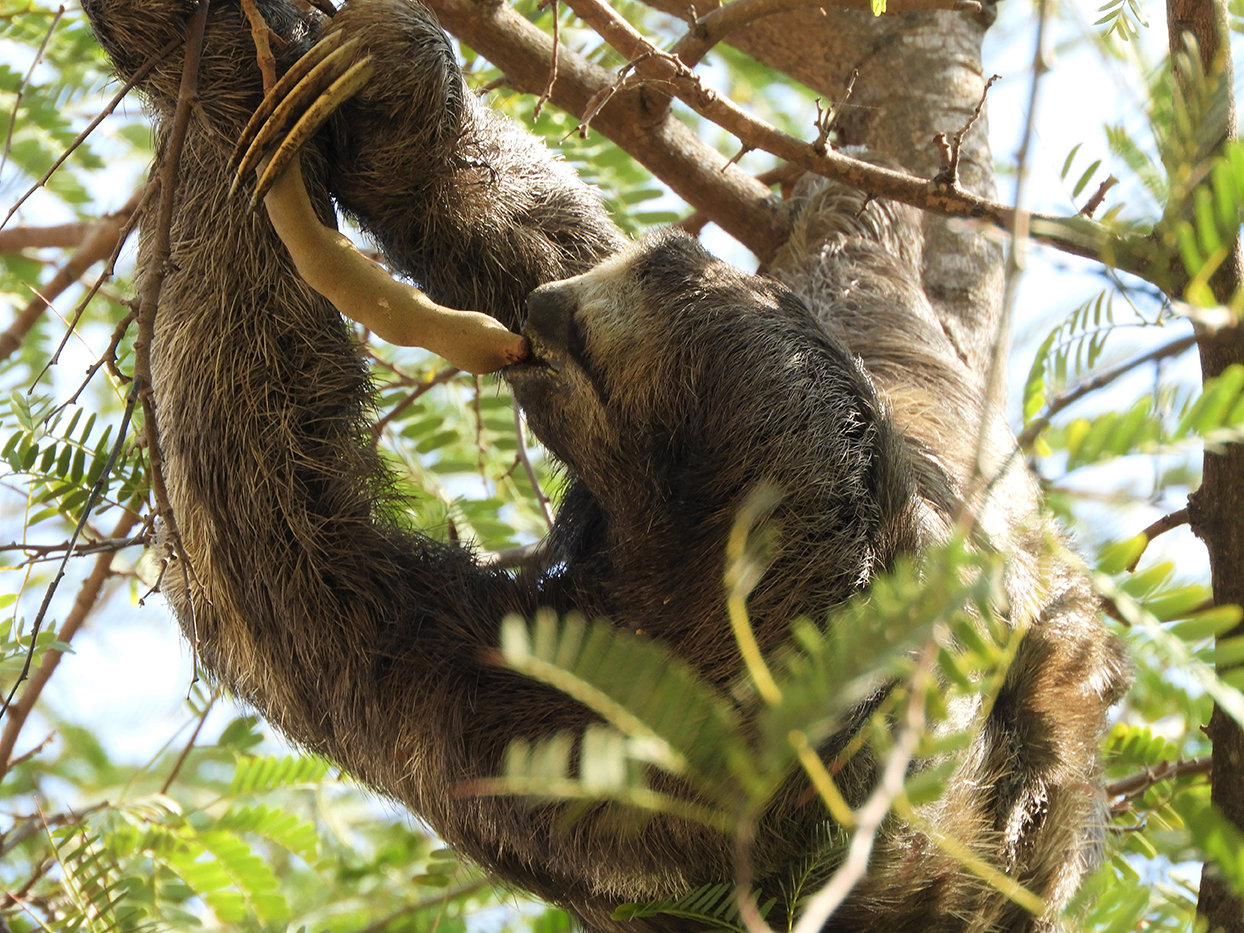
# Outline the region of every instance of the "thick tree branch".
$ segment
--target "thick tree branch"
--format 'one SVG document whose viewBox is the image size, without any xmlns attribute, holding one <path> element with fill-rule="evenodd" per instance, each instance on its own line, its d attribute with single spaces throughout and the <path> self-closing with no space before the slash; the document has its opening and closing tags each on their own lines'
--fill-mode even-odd
<svg viewBox="0 0 1244 933">
<path fill-rule="evenodd" d="M 769 259 L 786 238 L 787 222 L 785 212 L 767 188 L 694 135 L 690 129 L 669 114 L 653 116 L 641 93 L 617 94 L 594 119 L 592 125 L 635 158 L 688 203 L 710 215 L 716 223 L 762 259 Z M 538 96 L 546 87 L 553 47 L 552 39 L 506 4 L 482 4 L 467 0 L 431 0 L 426 4 L 435 11 L 445 27 L 500 68 L 513 87 Z M 614 83 L 613 75 L 562 45 L 558 46 L 558 77 L 550 98 L 555 105 L 579 117 L 586 113 L 591 100 Z"/>
<path fill-rule="evenodd" d="M 963 190 L 957 185 L 919 178 L 858 160 L 834 151 L 819 152 L 815 145 L 798 139 L 746 113 L 740 107 L 703 85 L 699 78 L 676 59 L 653 46 L 604 0 L 568 0 L 568 5 L 622 55 L 627 56 L 638 73 L 670 90 L 693 110 L 737 136 L 746 147 L 764 150 L 813 172 L 857 188 L 875 196 L 889 198 L 944 216 L 983 220 L 1007 232 L 1016 228 L 1017 210 Z M 1155 253 L 1148 241 L 1139 237 L 1121 237 L 1102 226 L 1079 216 L 1058 217 L 1024 212 L 1029 238 L 1072 254 L 1094 259 L 1144 277 L 1150 272 Z"/>
<path fill-rule="evenodd" d="M 28 248 L 68 248 L 80 246 L 86 237 L 94 228 L 96 224 L 89 222 L 74 222 L 49 226 L 20 226 L 0 231 L 0 252 L 16 253 Z"/>
<path fill-rule="evenodd" d="M 79 280 L 95 262 L 106 259 L 119 249 L 124 234 L 128 232 L 128 223 L 138 203 L 136 194 L 119 212 L 104 217 L 92 224 L 66 226 L 85 227 L 88 231 L 82 239 L 79 248 L 18 314 L 6 330 L 0 333 L 0 360 L 5 359 L 19 349 L 24 339 L 54 299 Z M 19 232 L 22 228 L 0 233 L 0 237 Z"/>
</svg>

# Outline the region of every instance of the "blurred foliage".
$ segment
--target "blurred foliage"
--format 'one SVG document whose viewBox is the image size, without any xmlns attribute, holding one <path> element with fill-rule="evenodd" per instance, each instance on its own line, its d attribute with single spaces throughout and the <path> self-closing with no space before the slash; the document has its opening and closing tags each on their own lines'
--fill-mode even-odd
<svg viewBox="0 0 1244 933">
<path fill-rule="evenodd" d="M 1244 639 L 1226 635 L 1240 619 L 1234 608 L 1210 608 L 1204 567 L 1180 552 L 1174 560 L 1131 533 L 1141 508 L 1170 509 L 1197 484 L 1201 447 L 1237 442 L 1244 427 L 1244 370 L 1234 368 L 1201 387 L 1160 361 L 1136 368 L 1105 397 L 1096 392 L 1064 410 L 1057 402 L 1107 365 L 1118 365 L 1137 334 L 1165 342 L 1221 310 L 1205 286 L 1237 236 L 1244 205 L 1244 147 L 1211 156 L 1205 135 L 1226 98 L 1192 63 L 1192 92 L 1176 93 L 1164 67 L 1127 74 L 1144 95 L 1147 135 L 1111 123 L 1103 153 L 1073 147 L 1060 170 L 1071 197 L 1082 201 L 1112 169 L 1135 195 L 1104 210 L 1104 224 L 1151 233 L 1165 263 L 1192 283 L 1175 295 L 1106 274 L 1099 292 L 1062 315 L 1027 361 L 1023 422 L 1053 415 L 1033 438 L 1032 457 L 1052 502 L 1094 559 L 1094 581 L 1136 660 L 1136 683 L 1103 742 L 1107 781 L 1134 781 L 1115 797 L 1105 860 L 1068 911 L 1073 930 L 1191 930 L 1200 861 L 1213 856 L 1236 888 L 1244 888 L 1244 845 L 1209 806 L 1204 726 L 1213 699 L 1240 713 Z M 0 792 L 0 920 L 12 930 L 254 930 L 463 933 L 467 928 L 566 933 L 570 919 L 559 910 L 519 901 L 442 847 L 425 829 L 368 798 L 324 761 L 279 747 L 251 716 L 220 720 L 225 703 L 192 684 L 182 727 L 150 736 L 150 759 L 137 765 L 62 709 L 41 704 L 20 736 Z M 997 617 L 1001 560 L 954 544 L 898 569 L 825 620 L 797 620 L 791 647 L 766 661 L 780 701 L 757 705 L 758 684 L 744 680 L 727 696 L 648 641 L 581 618 L 508 619 L 501 640 L 507 662 L 587 703 L 603 720 L 585 734 L 513 746 L 494 790 L 630 808 L 642 819 L 664 811 L 726 829 L 748 819 L 792 772 L 810 768 L 807 752 L 880 683 L 895 684 L 846 754 L 887 754 L 897 712 L 918 700 L 928 721 L 898 807 L 916 808 L 936 800 L 970 738 L 971 723 L 948 724 L 948 709 L 995 692 L 1016 645 Z M 62 322 L 46 314 L 0 370 L 0 686 L 10 690 L 29 655 L 35 667 L 73 648 L 57 638 L 90 558 L 75 562 L 42 630 L 32 639 L 31 622 L 92 487 L 100 490 L 82 541 L 106 544 L 124 509 L 147 521 L 152 505 L 140 420 L 119 436 L 127 386 L 102 366 L 82 385 L 80 370 L 101 358 L 131 292 L 132 260 L 123 259 L 118 275 L 90 302 L 60 364 L 44 371 L 62 335 Z M 547 527 L 541 495 L 556 497 L 560 479 L 519 425 L 504 383 L 455 373 L 421 352 L 371 343 L 382 448 L 416 525 L 433 536 L 496 552 L 535 542 Z M 113 90 L 82 14 L 56 10 L 36 0 L 0 0 L 6 62 L 0 63 L 1 192 L 6 210 L 60 155 Z M 603 192 L 616 219 L 631 235 L 674 220 L 687 210 L 623 151 L 594 132 L 580 140 L 575 118 L 495 85 L 494 106 L 530 125 Z M 9 223 L 40 225 L 94 217 L 119 205 L 150 152 L 150 135 L 132 107 L 118 109 Z M 783 129 L 806 136 L 815 108 L 806 94 L 747 57 L 722 46 L 702 66 L 707 83 Z M 771 925 L 782 929 L 841 862 L 850 834 L 827 819 L 818 845 L 756 904 Z M 661 903 L 620 905 L 617 917 L 668 916 L 738 933 L 743 929 L 732 887 L 721 883 Z M 1109 0 L 1084 38 L 1130 68 L 1148 16 L 1139 0 Z M 65 260 L 64 249 L 0 253 L 0 302 L 18 311 Z M 610 69 L 623 62 L 564 8 L 521 0 L 515 8 L 545 29 L 560 15 L 561 41 Z M 113 558 L 112 571 L 138 602 L 160 571 L 133 546 Z M 685 27 L 632 1 L 613 6 L 666 45 Z M 695 784 L 706 802 L 697 810 L 652 791 L 654 767 Z M 472 85 L 493 87 L 500 73 L 468 48 L 461 48 Z M 677 106 L 675 110 L 727 156 L 738 150 L 731 137 Z M 132 333 L 116 342 L 117 371 L 131 370 Z M 1244 33 L 1244 4 L 1230 0 L 1231 29 Z M 99 705 L 107 707 L 111 670 L 98 673 Z M 844 804 L 810 773 L 830 812 Z M 1105 502 L 1110 521 L 1098 522 L 1084 504 Z M 759 152 L 743 163 L 757 172 L 774 164 Z M 138 610 L 113 607 L 97 624 Z M 42 65 L 29 65 L 46 39 Z"/>
</svg>

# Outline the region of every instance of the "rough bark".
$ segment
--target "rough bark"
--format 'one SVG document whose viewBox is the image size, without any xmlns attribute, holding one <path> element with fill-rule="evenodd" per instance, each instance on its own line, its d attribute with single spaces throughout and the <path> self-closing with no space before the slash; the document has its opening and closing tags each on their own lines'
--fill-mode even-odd
<svg viewBox="0 0 1244 933">
<path fill-rule="evenodd" d="M 1215 603 L 1219 605 L 1244 605 L 1244 447 L 1233 445 L 1204 454 L 1202 485 L 1189 499 L 1190 526 L 1207 547 Z M 1221 0 L 1167 0 L 1168 29 L 1175 81 L 1188 86 L 1177 56 L 1189 53 L 1188 37 L 1192 37 L 1205 73 L 1216 79 L 1217 93 L 1225 95 L 1224 105 L 1209 109 L 1223 121 L 1204 156 L 1209 159 L 1236 135 L 1231 62 L 1227 43 L 1226 9 Z M 1236 827 L 1244 829 L 1244 729 L 1216 705 L 1206 731 L 1212 741 L 1212 802 Z M 1197 913 L 1208 921 L 1210 931 L 1244 933 L 1244 902 L 1232 890 L 1216 864 L 1208 861 L 1203 868 Z M 1230 365 L 1244 363 L 1244 328 L 1237 326 L 1213 332 L 1200 331 L 1198 341 L 1203 379 L 1217 377 Z M 1241 255 L 1239 242 L 1209 282 L 1216 298 L 1225 303 L 1237 292 L 1241 279 Z M 1221 637 L 1244 635 L 1244 624 Z"/>
</svg>

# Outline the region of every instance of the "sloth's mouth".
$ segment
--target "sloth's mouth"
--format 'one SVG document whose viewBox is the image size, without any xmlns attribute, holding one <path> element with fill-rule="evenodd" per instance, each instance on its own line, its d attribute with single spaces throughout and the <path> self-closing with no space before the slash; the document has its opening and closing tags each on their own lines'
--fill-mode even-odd
<svg viewBox="0 0 1244 933">
<path fill-rule="evenodd" d="M 528 375 L 560 375 L 566 363 L 566 353 L 563 349 L 542 339 L 530 326 L 524 326 L 521 331 L 527 340 L 528 354 L 523 359 L 505 367 L 504 371 L 507 376 L 513 374 L 517 376 Z"/>
<path fill-rule="evenodd" d="M 564 362 L 551 355 L 543 354 L 533 344 L 528 355 L 523 359 L 505 367 L 502 372 L 508 378 L 517 377 L 548 375 L 555 376 L 561 374 Z"/>
</svg>

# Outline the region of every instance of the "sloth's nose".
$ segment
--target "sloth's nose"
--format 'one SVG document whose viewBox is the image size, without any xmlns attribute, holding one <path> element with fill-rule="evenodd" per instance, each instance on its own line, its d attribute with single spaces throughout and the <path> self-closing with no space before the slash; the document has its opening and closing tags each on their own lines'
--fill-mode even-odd
<svg viewBox="0 0 1244 933">
<path fill-rule="evenodd" d="M 563 283 L 551 283 L 540 287 L 529 294 L 527 301 L 527 316 L 522 329 L 525 336 L 536 338 L 546 344 L 567 349 L 572 341 L 574 329 L 573 322 L 577 299 L 574 289 Z"/>
</svg>

